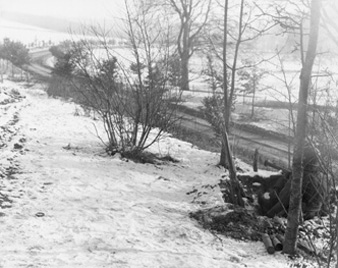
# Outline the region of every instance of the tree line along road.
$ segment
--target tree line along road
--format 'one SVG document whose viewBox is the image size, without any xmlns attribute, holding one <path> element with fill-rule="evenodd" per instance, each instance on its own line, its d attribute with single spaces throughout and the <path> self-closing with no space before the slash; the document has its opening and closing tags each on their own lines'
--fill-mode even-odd
<svg viewBox="0 0 338 268">
<path fill-rule="evenodd" d="M 258 148 L 261 162 L 268 159 L 277 163 L 287 168 L 291 155 L 288 149 L 288 143 L 273 138 L 268 135 L 263 135 L 252 132 L 245 131 L 239 127 L 234 127 L 229 135 L 235 155 L 249 159 L 253 156 L 255 150 Z M 199 117 L 187 114 L 183 111 L 179 111 L 178 114 L 180 116 L 181 120 L 180 126 L 188 129 L 191 131 L 197 132 L 202 135 L 210 139 L 217 139 L 214 131 L 210 124 L 205 120 Z M 51 78 L 51 68 L 47 67 L 45 63 L 51 56 L 51 54 L 48 49 L 43 49 L 30 52 L 31 60 L 31 64 L 25 67 L 28 71 L 37 75 L 44 80 L 47 80 Z M 290 148 L 290 152 L 292 152 L 292 148 Z"/>
</svg>

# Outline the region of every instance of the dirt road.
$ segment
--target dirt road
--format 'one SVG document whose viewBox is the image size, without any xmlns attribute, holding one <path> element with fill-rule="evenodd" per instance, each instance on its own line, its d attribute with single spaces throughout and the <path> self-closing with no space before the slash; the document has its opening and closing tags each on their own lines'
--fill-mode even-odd
<svg viewBox="0 0 338 268">
<path fill-rule="evenodd" d="M 30 55 L 31 59 L 31 63 L 29 65 L 25 65 L 23 68 L 31 73 L 36 73 L 40 78 L 47 79 L 51 78 L 51 68 L 49 68 L 44 64 L 48 58 L 52 57 L 52 56 L 48 49 L 43 49 L 41 50 L 31 51 L 29 55 Z"/>
<path fill-rule="evenodd" d="M 241 155 L 245 154 L 250 158 L 254 153 L 255 149 L 258 149 L 262 159 L 261 163 L 262 162 L 267 159 L 285 167 L 287 167 L 288 163 L 288 144 L 284 142 L 274 139 L 268 136 L 264 136 L 250 132 L 241 130 L 240 128 L 234 128 L 229 136 L 234 151 Z M 197 117 L 189 115 L 185 113 L 179 113 L 182 118 L 182 123 L 181 125 L 191 130 L 200 132 L 211 139 L 215 138 L 215 133 L 211 126 L 207 121 Z"/>
</svg>

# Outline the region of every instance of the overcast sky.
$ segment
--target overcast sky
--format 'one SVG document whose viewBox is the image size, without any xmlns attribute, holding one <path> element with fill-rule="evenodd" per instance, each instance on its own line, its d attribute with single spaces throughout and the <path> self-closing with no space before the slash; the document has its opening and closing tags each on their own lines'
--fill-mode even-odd
<svg viewBox="0 0 338 268">
<path fill-rule="evenodd" d="M 123 0 L 0 0 L 0 11 L 7 11 L 46 16 L 51 16 L 61 18 L 80 20 L 87 19 L 105 19 L 115 17 L 121 17 L 124 4 L 123 5 Z"/>
</svg>

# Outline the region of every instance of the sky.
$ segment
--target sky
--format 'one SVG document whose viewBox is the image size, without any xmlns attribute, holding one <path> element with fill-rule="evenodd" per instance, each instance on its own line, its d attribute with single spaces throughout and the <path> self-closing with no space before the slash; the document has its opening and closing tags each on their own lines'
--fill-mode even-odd
<svg viewBox="0 0 338 268">
<path fill-rule="evenodd" d="M 7 12 L 14 12 L 55 17 L 79 20 L 95 20 L 106 19 L 114 17 L 121 17 L 123 8 L 123 0 L 0 0 L 0 16 L 2 11 Z"/>
<path fill-rule="evenodd" d="M 41 40 L 52 40 L 56 42 L 69 38 L 69 29 L 75 30 L 82 25 L 86 25 L 91 24 L 95 25 L 99 24 L 109 26 L 117 26 L 122 21 L 118 19 L 125 18 L 124 4 L 124 0 L 0 0 L 0 40 L 6 37 L 27 44 L 33 42 L 38 39 Z"/>
</svg>

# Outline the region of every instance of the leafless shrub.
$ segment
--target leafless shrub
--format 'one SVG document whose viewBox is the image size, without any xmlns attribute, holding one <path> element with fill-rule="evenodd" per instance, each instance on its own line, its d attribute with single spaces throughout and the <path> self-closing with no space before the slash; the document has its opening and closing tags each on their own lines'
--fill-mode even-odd
<svg viewBox="0 0 338 268">
<path fill-rule="evenodd" d="M 101 137 L 102 142 L 104 142 L 107 150 L 110 154 L 120 153 L 124 155 L 137 155 L 159 140 L 164 133 L 170 129 L 177 120 L 176 108 L 181 98 L 180 90 L 172 90 L 170 82 L 171 75 L 170 70 L 170 63 L 172 54 L 168 39 L 169 28 L 163 29 L 160 33 L 152 30 L 158 21 L 146 12 L 141 4 L 137 11 L 130 10 L 127 5 L 128 16 L 126 21 L 129 46 L 124 47 L 123 52 L 129 56 L 122 55 L 113 47 L 108 31 L 99 27 L 92 27 L 84 29 L 82 34 L 95 36 L 94 40 L 90 39 L 83 39 L 72 43 L 70 51 L 64 55 L 71 56 L 66 66 L 71 66 L 72 75 L 69 80 L 79 97 L 81 103 L 96 112 L 102 120 L 107 141 Z"/>
</svg>

